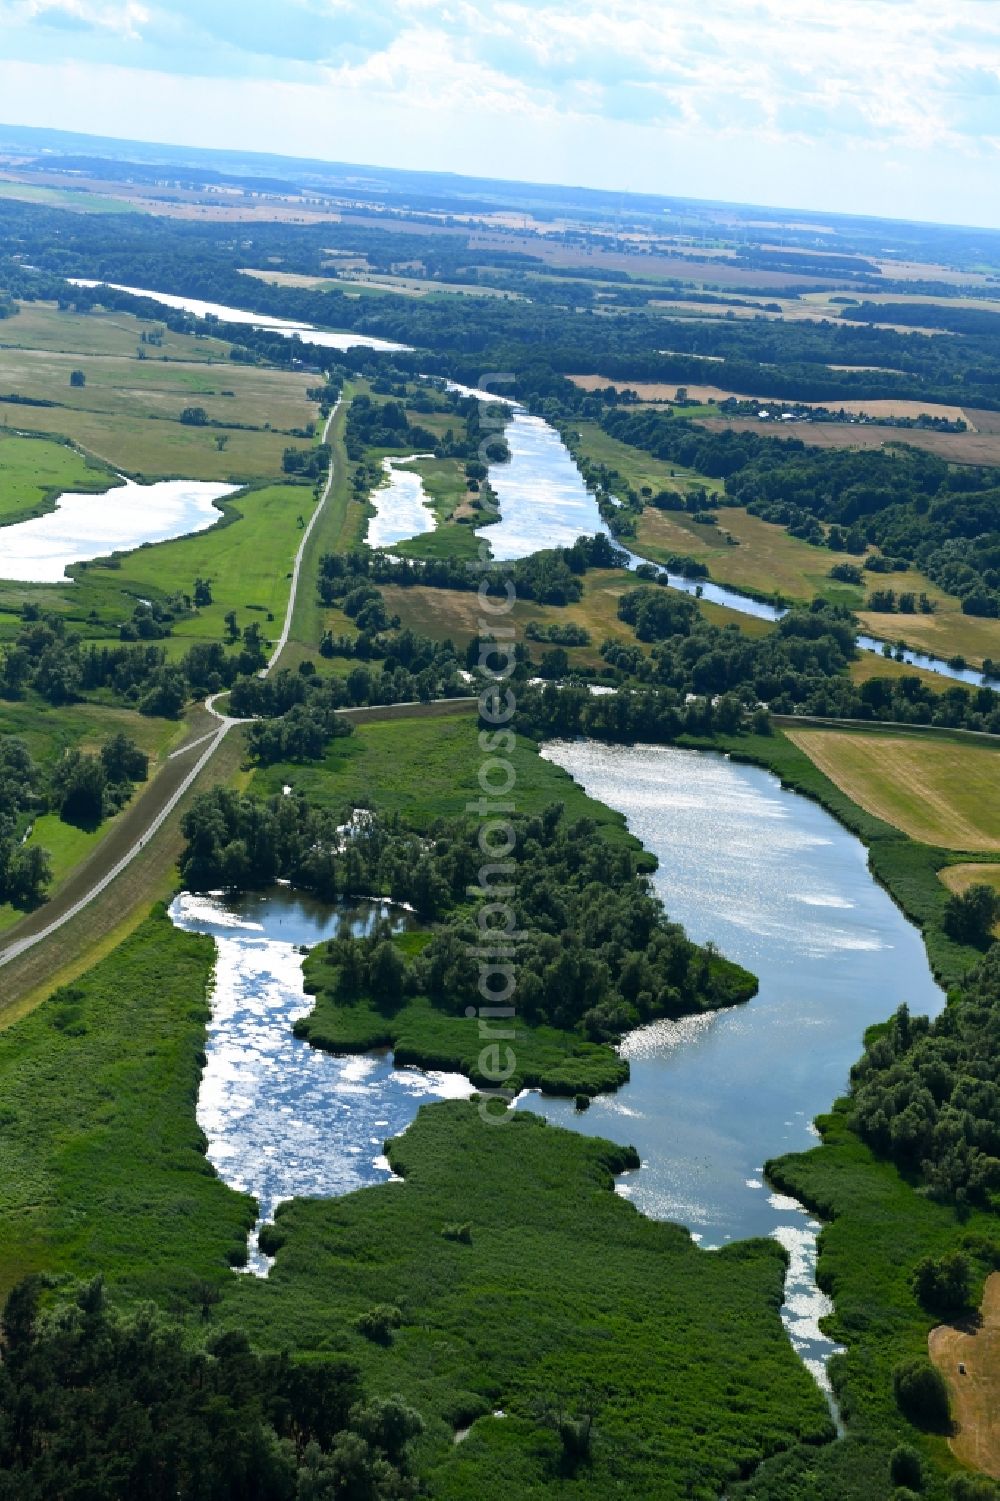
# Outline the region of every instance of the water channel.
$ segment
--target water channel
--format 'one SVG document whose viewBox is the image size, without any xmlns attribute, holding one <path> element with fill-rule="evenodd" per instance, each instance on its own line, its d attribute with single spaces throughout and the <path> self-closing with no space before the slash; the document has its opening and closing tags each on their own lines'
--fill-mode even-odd
<svg viewBox="0 0 1000 1501">
<path fill-rule="evenodd" d="M 503 401 L 512 409 L 505 435 L 512 455 L 509 463 L 490 465 L 489 479 L 500 500 L 501 520 L 485 531 L 497 560 L 505 561 L 524 556 L 540 548 L 571 544 L 579 536 L 608 532 L 593 495 L 587 489 L 575 463 L 555 429 L 514 402 L 492 393 L 450 382 L 448 388 L 492 402 Z M 345 349 L 358 346 L 390 352 L 410 347 L 347 332 L 334 332 L 283 319 L 186 297 L 81 278 L 68 278 L 72 284 L 92 288 L 103 284 L 131 295 L 148 298 L 199 317 L 213 316 L 221 321 L 270 329 L 322 347 Z M 742 613 L 771 620 L 779 619 L 784 609 L 707 580 L 694 580 L 668 573 L 671 586 Z M 907 649 L 902 654 L 903 661 L 977 687 L 984 682 L 983 674 L 970 667 L 955 667 L 932 655 Z M 858 646 L 882 655 L 884 642 L 859 634 Z M 649 561 L 629 552 L 630 568 Z"/>
</svg>

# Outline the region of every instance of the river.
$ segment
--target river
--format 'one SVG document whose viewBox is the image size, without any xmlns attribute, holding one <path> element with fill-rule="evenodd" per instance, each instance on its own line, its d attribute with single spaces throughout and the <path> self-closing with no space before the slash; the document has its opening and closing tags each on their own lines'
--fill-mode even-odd
<svg viewBox="0 0 1000 1501">
<path fill-rule="evenodd" d="M 503 401 L 512 411 L 505 435 L 512 455 L 509 463 L 490 465 L 489 479 L 500 500 L 500 520 L 480 534 L 488 538 L 496 560 L 510 561 L 543 547 L 570 545 L 579 535 L 611 534 L 573 459 L 554 428 L 507 397 L 448 381 L 449 389 L 487 401 Z M 196 316 L 272 330 L 322 347 L 345 349 L 358 346 L 387 352 L 409 350 L 410 346 L 350 333 L 334 332 L 250 311 L 161 292 L 82 278 L 67 278 L 71 284 L 91 288 L 103 285 L 134 296 L 144 297 Z M 709 580 L 692 580 L 668 572 L 671 586 L 757 618 L 778 620 L 785 610 Z M 978 686 L 986 681 L 976 669 L 953 667 L 941 658 L 906 648 L 902 660 L 955 680 Z M 864 634 L 857 637 L 859 648 L 882 655 L 884 643 Z M 625 549 L 632 568 L 649 561 Z"/>
<path fill-rule="evenodd" d="M 104 492 L 84 493 L 66 492 L 59 496 L 54 510 L 44 515 L 0 528 L 0 578 L 41 583 L 64 582 L 66 566 L 205 530 L 219 521 L 221 514 L 217 502 L 241 488 L 230 484 L 171 479 L 144 485 L 126 479 Z"/>
<path fill-rule="evenodd" d="M 818 1378 L 831 1348 L 816 1326 L 829 1304 L 814 1284 L 816 1227 L 797 1204 L 767 1188 L 761 1173 L 765 1159 L 816 1144 L 813 1119 L 843 1093 L 866 1026 L 885 1019 L 904 1000 L 916 1012 L 935 1015 L 945 1001 L 929 970 L 921 935 L 868 873 L 865 847 L 813 801 L 784 789 L 771 773 L 709 753 L 654 746 L 621 747 L 576 740 L 547 744 L 542 754 L 569 772 L 592 796 L 624 813 L 630 830 L 660 861 L 652 881 L 668 912 L 698 942 L 710 941 L 759 976 L 760 992 L 750 1003 L 720 1013 L 652 1024 L 628 1035 L 621 1048 L 630 1061 L 631 1079 L 617 1094 L 598 1097 L 583 1115 L 569 1101 L 528 1094 L 519 1102 L 562 1125 L 636 1145 L 643 1168 L 621 1180 L 619 1190 L 648 1216 L 682 1222 L 704 1247 L 754 1235 L 776 1236 L 790 1252 L 792 1263 L 783 1315 L 793 1342 Z"/>
<path fill-rule="evenodd" d="M 177 311 L 185 311 L 196 317 L 216 319 L 221 322 L 253 327 L 257 329 L 275 332 L 285 337 L 299 337 L 305 342 L 336 350 L 360 347 L 390 352 L 408 349 L 406 345 L 347 331 L 342 332 L 319 329 L 312 325 L 192 298 L 86 278 L 66 278 L 71 285 L 92 289 L 104 286 L 116 291 L 154 301 Z"/>
</svg>

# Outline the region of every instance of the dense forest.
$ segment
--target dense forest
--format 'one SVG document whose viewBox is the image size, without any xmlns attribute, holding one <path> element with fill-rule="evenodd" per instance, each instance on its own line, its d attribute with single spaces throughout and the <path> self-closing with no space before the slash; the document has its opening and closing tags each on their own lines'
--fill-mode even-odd
<svg viewBox="0 0 1000 1501">
<path fill-rule="evenodd" d="M 1000 945 L 992 945 L 982 962 L 965 977 L 958 996 L 934 1022 L 911 1016 L 904 1006 L 868 1040 L 864 1055 L 852 1071 L 851 1118 L 860 1135 L 878 1151 L 889 1155 L 905 1169 L 918 1172 L 932 1191 L 955 1200 L 1000 1205 Z"/>
<path fill-rule="evenodd" d="M 257 1355 L 240 1332 L 212 1332 L 202 1346 L 186 1328 L 149 1309 L 122 1316 L 109 1306 L 99 1277 L 53 1312 L 41 1311 L 42 1280 L 33 1277 L 12 1291 L 3 1313 L 3 1362 L 0 1366 L 0 1499 L 10 1501 L 127 1497 L 132 1501 L 321 1501 L 339 1497 L 370 1501 L 403 1501 L 420 1493 L 410 1471 L 409 1445 L 423 1428 L 421 1417 L 398 1397 L 364 1400 L 356 1370 L 343 1360 L 293 1364 L 285 1355 Z"/>
</svg>

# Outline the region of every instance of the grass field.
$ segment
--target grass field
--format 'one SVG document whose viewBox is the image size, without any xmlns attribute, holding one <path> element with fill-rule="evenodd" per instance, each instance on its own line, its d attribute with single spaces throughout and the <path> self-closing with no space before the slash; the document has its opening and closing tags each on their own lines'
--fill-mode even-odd
<svg viewBox="0 0 1000 1501">
<path fill-rule="evenodd" d="M 148 478 L 176 477 L 243 482 L 280 475 L 284 447 L 305 441 L 288 436 L 316 419 L 316 409 L 305 394 L 314 378 L 300 372 L 277 371 L 235 364 L 228 360 L 229 345 L 219 340 L 171 334 L 155 322 L 115 313 L 61 313 L 50 304 L 21 304 L 17 315 L 0 326 L 0 425 L 70 438 L 91 455 L 118 470 Z M 203 407 L 211 427 L 180 424 L 180 414 L 188 406 Z M 35 407 L 1 400 L 6 393 L 58 403 L 56 407 Z M 160 346 L 140 344 L 141 335 L 158 328 L 163 337 Z M 75 369 L 84 372 L 85 386 L 72 388 L 69 377 Z"/>
<path fill-rule="evenodd" d="M 907 735 L 819 729 L 787 730 L 786 734 L 838 787 L 863 808 L 921 842 L 947 849 L 978 851 L 1000 850 L 1000 751 L 988 745 L 928 735 Z"/>
<path fill-rule="evenodd" d="M 329 439 L 333 461 L 333 480 L 330 495 L 305 551 L 288 647 L 282 657 L 282 666 L 295 666 L 299 660 L 311 660 L 318 665 L 326 667 L 317 649 L 325 629 L 331 628 L 337 633 L 354 634 L 355 627 L 338 611 L 327 611 L 321 604 L 314 582 L 318 577 L 319 559 L 327 552 L 342 552 L 361 546 L 366 530 L 369 511 L 367 503 L 354 499 L 350 476 L 354 469 L 347 461 L 344 445 L 344 434 L 350 402 L 362 383 L 345 383 L 341 401 L 330 428 Z"/>
<path fill-rule="evenodd" d="M 464 816 L 467 802 L 479 796 L 477 773 L 481 758 L 476 714 L 458 711 L 452 716 L 357 724 L 351 737 L 334 740 L 322 762 L 307 765 L 283 763 L 255 771 L 251 788 L 261 796 L 276 794 L 289 784 L 312 804 L 337 810 L 376 804 L 387 813 L 397 813 L 418 829 L 429 826 L 435 819 Z M 512 760 L 517 774 L 515 801 L 518 813 L 532 814 L 557 801 L 565 803 L 567 819 L 593 818 L 607 837 L 636 847 L 623 816 L 590 798 L 565 772 L 540 756 L 533 742 L 519 738 Z"/>
<path fill-rule="evenodd" d="M 600 654 L 600 646 L 607 638 L 618 639 L 648 653 L 649 646 L 636 641 L 633 629 L 618 618 L 617 609 L 622 594 L 641 585 L 641 581 L 620 570 L 593 569 L 583 577 L 583 598 L 566 606 L 547 605 L 519 598 L 507 618 L 522 640 L 528 623 L 582 626 L 590 632 L 590 645 L 566 648 L 571 668 L 595 672 L 607 666 Z M 408 588 L 392 585 L 382 589 L 389 611 L 400 615 L 403 624 L 435 640 L 449 639 L 462 648 L 470 637 L 479 635 L 480 612 L 474 592 L 416 586 Z M 706 619 L 717 626 L 737 625 L 744 633 L 755 637 L 770 633 L 773 623 L 701 600 L 698 606 Z M 549 647 L 539 642 L 526 642 L 535 660 Z"/>
<path fill-rule="evenodd" d="M 468 504 L 470 497 L 462 463 L 455 459 L 432 459 L 421 460 L 405 467 L 421 476 L 427 498 L 438 522 L 435 530 L 394 545 L 392 550 L 408 557 L 425 558 L 474 558 L 478 556 L 479 541 L 474 532 L 474 522 L 482 519 Z M 468 519 L 462 522 L 455 520 L 460 516 Z"/>
<path fill-rule="evenodd" d="M 65 491 L 79 492 L 102 491 L 117 481 L 115 476 L 66 445 L 40 439 L 34 439 L 0 431 L 0 526 L 17 522 L 53 509 L 58 495 Z"/>
<path fill-rule="evenodd" d="M 620 570 L 591 570 L 583 577 L 584 592 L 581 600 L 566 606 L 543 605 L 531 600 L 518 600 L 505 620 L 518 631 L 521 640 L 525 628 L 530 622 L 581 625 L 590 632 L 591 640 L 588 646 L 567 649 L 571 665 L 591 670 L 605 666 L 599 652 L 602 643 L 608 636 L 635 644 L 634 631 L 617 617 L 618 602 L 622 594 L 639 585 L 636 580 Z M 390 612 L 398 612 L 404 624 L 436 640 L 450 639 L 461 648 L 469 638 L 479 635 L 481 613 L 475 592 L 418 587 L 387 586 L 382 590 Z M 548 648 L 541 643 L 528 643 L 535 658 Z"/>
<path fill-rule="evenodd" d="M 145 716 L 129 710 L 87 703 L 52 706 L 36 699 L 28 703 L 0 702 L 0 737 L 16 737 L 24 742 L 33 758 L 42 766 L 49 767 L 69 748 L 94 754 L 111 735 L 122 730 L 145 751 L 150 760 L 150 775 L 155 774 L 157 762 L 182 740 L 187 730 L 186 723 Z M 56 813 L 45 813 L 34 820 L 29 841 L 49 851 L 54 893 L 65 878 L 93 849 L 108 832 L 114 820 L 106 821 L 93 831 L 63 822 Z M 0 933 L 23 917 L 22 911 L 0 902 Z"/>
<path fill-rule="evenodd" d="M 136 598 L 162 598 L 178 591 L 191 595 L 196 577 L 210 579 L 214 601 L 192 615 L 178 620 L 164 646 L 170 656 L 182 655 L 195 640 L 219 641 L 225 638 L 224 616 L 235 609 L 241 629 L 255 619 L 266 637 L 277 636 L 287 604 L 293 560 L 302 538 L 301 520 L 307 524 L 315 505 L 312 488 L 306 485 L 276 484 L 249 491 L 226 504 L 228 523 L 183 538 L 134 551 L 123 558 L 118 568 L 92 563 L 78 573 L 71 594 L 74 612 L 83 619 L 93 610 L 109 623 L 131 613 Z"/>
<path fill-rule="evenodd" d="M 7 180 L 0 180 L 0 199 L 13 199 L 51 207 L 90 213 L 115 214 L 132 212 L 130 205 L 119 199 L 91 192 L 62 188 L 38 186 Z"/>
<path fill-rule="evenodd" d="M 897 591 L 925 591 L 936 606 L 934 614 L 890 614 L 859 609 L 858 616 L 865 631 L 877 637 L 894 641 L 902 638 L 908 645 L 946 659 L 958 653 L 974 664 L 980 666 L 984 657 L 1000 655 L 1000 620 L 963 614 L 959 599 L 946 593 L 917 572 L 911 570 L 904 573 L 874 575 L 868 588 L 892 588 Z"/>
<path fill-rule="evenodd" d="M 861 588 L 839 583 L 829 578 L 829 570 L 835 559 L 828 549 L 817 547 L 791 536 L 783 527 L 750 515 L 742 508 L 718 508 L 718 525 L 698 524 L 682 513 L 646 508 L 639 519 L 635 549 L 657 561 L 672 553 L 684 553 L 705 562 L 713 579 L 735 588 L 777 594 L 789 600 L 809 600 L 818 595 L 854 606 L 864 598 Z M 738 539 L 738 547 L 726 543 L 726 531 Z"/>
<path fill-rule="evenodd" d="M 595 464 L 604 464 L 615 470 L 637 491 L 648 485 L 655 492 L 664 489 L 686 493 L 696 487 L 703 487 L 711 495 L 721 491 L 722 482 L 680 465 L 659 460 L 642 450 L 614 439 L 596 423 L 582 422 L 576 430 L 578 439 L 570 433 L 572 446 Z"/>
<path fill-rule="evenodd" d="M 291 440 L 277 432 L 229 430 L 229 445 L 223 453 L 217 449 L 212 428 L 188 426 L 169 420 L 73 409 L 56 410 L 25 407 L 0 401 L 0 425 L 51 435 L 66 436 L 96 458 L 137 478 L 183 478 L 244 483 L 263 477 L 280 478 L 282 453 Z"/>
<path fill-rule="evenodd" d="M 305 374 L 229 363 L 148 358 L 106 354 L 90 356 L 43 349 L 0 349 L 0 393 L 15 392 L 23 396 L 55 401 L 74 410 L 177 420 L 184 406 L 201 405 L 210 420 L 225 425 L 244 423 L 263 428 L 266 423 L 276 429 L 298 429 L 315 418 L 315 406 L 306 398 L 306 390 L 316 379 Z M 83 388 L 70 386 L 70 373 L 81 369 L 87 382 Z"/>
<path fill-rule="evenodd" d="M 24 741 L 33 758 L 41 764 L 51 764 L 67 749 L 75 747 L 91 753 L 115 732 L 124 731 L 153 759 L 181 737 L 184 730 L 184 723 L 143 715 L 128 709 L 83 702 L 54 706 L 36 698 L 26 701 L 0 700 L 0 735 L 16 737 Z"/>
<path fill-rule="evenodd" d="M 106 355 L 135 356 L 143 333 L 158 329 L 162 338 L 161 344 L 148 350 L 150 359 L 160 363 L 171 360 L 226 362 L 228 368 L 229 343 L 216 337 L 174 333 L 155 320 L 141 319 L 130 313 L 102 310 L 81 313 L 61 310 L 52 302 L 20 302 L 16 316 L 0 323 L 0 350 L 18 349 L 59 351 L 93 356 Z"/>
<path fill-rule="evenodd" d="M 953 680 L 943 675 L 924 668 L 915 667 L 869 651 L 861 651 L 857 659 L 848 664 L 848 674 L 852 682 L 859 685 L 873 678 L 886 678 L 895 679 L 914 676 L 934 691 L 942 693 L 954 686 Z"/>
<path fill-rule="evenodd" d="M 1000 1273 L 995 1272 L 986 1280 L 978 1327 L 941 1325 L 930 1333 L 929 1353 L 948 1383 L 957 1430 L 950 1442 L 953 1453 L 966 1465 L 1000 1480 Z"/>
<path fill-rule="evenodd" d="M 37 1269 L 88 1276 L 101 1272 L 136 1295 L 190 1293 L 199 1278 L 224 1273 L 228 1254 L 238 1254 L 250 1215 L 249 1201 L 222 1186 L 204 1160 L 193 1109 L 207 1014 L 204 998 L 213 960 L 213 945 L 203 938 L 180 933 L 162 916 L 148 921 L 71 992 L 64 991 L 0 1035 L 0 1085 L 4 1126 L 0 1143 L 0 1297 L 26 1272 Z"/>
</svg>

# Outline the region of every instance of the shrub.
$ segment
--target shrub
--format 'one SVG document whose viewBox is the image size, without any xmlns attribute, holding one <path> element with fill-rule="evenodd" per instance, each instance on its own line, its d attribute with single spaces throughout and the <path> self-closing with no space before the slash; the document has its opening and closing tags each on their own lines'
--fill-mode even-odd
<svg viewBox="0 0 1000 1501">
<path fill-rule="evenodd" d="M 947 1387 L 939 1371 L 926 1358 L 916 1357 L 895 1367 L 893 1374 L 893 1388 L 897 1403 L 904 1416 L 917 1427 L 930 1431 L 944 1433 L 950 1430 L 950 1411 Z"/>
<path fill-rule="evenodd" d="M 393 1305 L 384 1304 L 374 1306 L 355 1320 L 355 1328 L 366 1338 L 375 1343 L 387 1345 L 391 1342 L 392 1331 L 400 1326 L 402 1319 L 401 1310 Z"/>
<path fill-rule="evenodd" d="M 970 1272 L 968 1260 L 961 1252 L 953 1252 L 936 1259 L 926 1255 L 915 1267 L 911 1281 L 911 1286 L 922 1305 L 931 1312 L 944 1311 L 948 1312 L 960 1310 L 967 1306 L 969 1299 L 969 1282 Z"/>
<path fill-rule="evenodd" d="M 921 1457 L 916 1449 L 908 1445 L 900 1445 L 893 1450 L 890 1459 L 890 1478 L 895 1486 L 908 1488 L 912 1492 L 920 1492 L 923 1488 L 923 1473 Z"/>
</svg>

